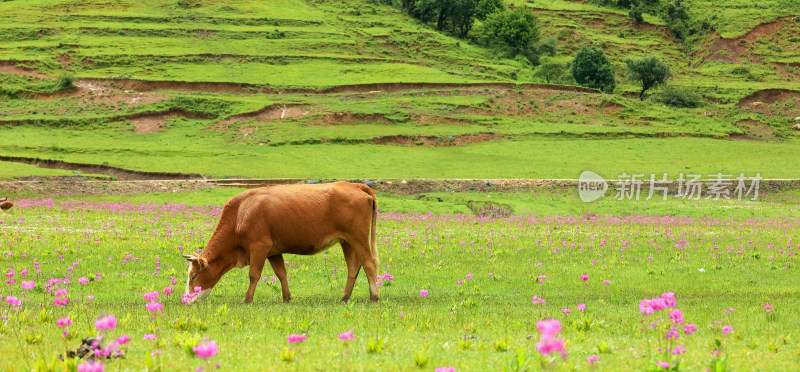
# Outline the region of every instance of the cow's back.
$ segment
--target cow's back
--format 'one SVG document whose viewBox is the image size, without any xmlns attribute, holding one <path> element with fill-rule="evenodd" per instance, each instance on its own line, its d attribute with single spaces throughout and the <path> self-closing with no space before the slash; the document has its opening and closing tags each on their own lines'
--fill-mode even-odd
<svg viewBox="0 0 800 372">
<path fill-rule="evenodd" d="M 245 192 L 231 200 L 229 204 L 238 204 L 236 232 L 244 246 L 268 236 L 272 255 L 285 253 L 304 254 L 316 253 L 338 240 L 353 234 L 359 234 L 365 230 L 368 235 L 374 200 L 374 193 L 366 185 L 337 182 L 338 183 L 311 185 L 284 185 L 253 189 Z"/>
</svg>

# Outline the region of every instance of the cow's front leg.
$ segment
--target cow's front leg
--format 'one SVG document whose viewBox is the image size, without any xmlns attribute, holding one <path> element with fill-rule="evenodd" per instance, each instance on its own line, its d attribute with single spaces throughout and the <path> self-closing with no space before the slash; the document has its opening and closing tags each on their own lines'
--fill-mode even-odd
<svg viewBox="0 0 800 372">
<path fill-rule="evenodd" d="M 268 258 L 271 265 L 275 274 L 278 278 L 281 284 L 283 301 L 288 303 L 291 299 L 291 297 L 288 285 L 287 274 L 284 261 L 282 255 L 277 255 Z"/>
<path fill-rule="evenodd" d="M 265 263 L 265 259 L 264 255 L 251 254 L 250 262 L 249 275 L 250 283 L 244 299 L 241 303 L 251 303 L 253 299 L 255 290 L 258 282 L 260 280 Z"/>
</svg>

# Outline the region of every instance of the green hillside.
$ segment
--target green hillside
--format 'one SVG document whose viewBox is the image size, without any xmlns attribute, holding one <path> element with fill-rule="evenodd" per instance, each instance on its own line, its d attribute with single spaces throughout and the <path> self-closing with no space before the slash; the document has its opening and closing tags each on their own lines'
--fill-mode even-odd
<svg viewBox="0 0 800 372">
<path fill-rule="evenodd" d="M 800 152 L 794 118 L 800 115 L 800 24 L 791 1 L 744 2 L 685 1 L 687 33 L 682 39 L 676 37 L 674 23 L 654 11 L 668 2 L 651 1 L 638 25 L 613 1 L 506 1 L 511 9 L 529 8 L 535 15 L 541 40 L 555 38 L 558 52 L 551 60 L 567 65 L 583 44 L 602 48 L 614 68 L 617 88 L 612 95 L 581 87 L 567 73 L 547 84 L 527 58 L 511 54 L 481 39 L 485 23 L 477 20 L 466 38 L 459 38 L 446 26 L 442 31 L 405 13 L 398 2 L 357 0 L 203 1 L 123 1 L 13 0 L 0 3 L 0 155 L 110 165 L 137 170 L 198 173 L 211 177 L 497 177 L 573 178 L 586 168 L 604 172 L 761 172 L 766 178 L 798 177 L 794 165 Z M 625 59 L 653 53 L 669 64 L 672 75 L 666 84 L 700 94 L 700 108 L 674 108 L 662 103 L 662 86 L 648 91 L 643 101 L 636 98 L 641 87 L 626 77 Z M 0 179 L 51 174 L 24 165 L 0 170 Z"/>
</svg>

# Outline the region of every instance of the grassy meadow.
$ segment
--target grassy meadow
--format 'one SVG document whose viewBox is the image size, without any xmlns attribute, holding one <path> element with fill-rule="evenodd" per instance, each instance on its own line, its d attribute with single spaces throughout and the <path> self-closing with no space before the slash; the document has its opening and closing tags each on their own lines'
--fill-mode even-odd
<svg viewBox="0 0 800 372">
<path fill-rule="evenodd" d="M 118 348 L 125 358 L 101 360 L 107 370 L 183 370 L 204 366 L 226 370 L 431 370 L 449 366 L 461 370 L 653 370 L 660 361 L 682 370 L 703 370 L 713 363 L 726 363 L 727 370 L 797 369 L 798 316 L 791 310 L 799 305 L 795 277 L 798 193 L 773 194 L 754 202 L 672 201 L 646 202 L 606 200 L 586 205 L 571 192 L 529 194 L 468 193 L 431 195 L 422 199 L 381 195 L 378 239 L 383 279 L 380 303 L 369 303 L 363 273 L 348 304 L 337 302 L 344 284 L 343 260 L 337 246 L 317 256 L 285 256 L 294 300 L 287 304 L 280 302 L 280 287 L 267 267 L 252 304 L 240 305 L 247 283 L 245 272 L 233 269 L 216 287 L 211 297 L 196 305 L 181 304 L 186 263 L 179 255 L 200 249 L 207 243 L 223 202 L 240 190 L 220 189 L 191 193 L 19 200 L 16 207 L 0 216 L 0 233 L 8 244 L 1 259 L 5 268 L 2 340 L 3 366 L 21 370 L 48 363 L 67 348 L 75 350 L 83 337 L 105 335 L 106 342 L 128 335 L 130 342 Z M 540 356 L 535 346 L 540 340 L 537 320 L 560 319 L 567 355 Z M 664 310 L 643 316 L 639 300 L 659 297 L 672 291 L 685 320 L 676 325 Z M 489 200 L 513 206 L 514 213 L 480 217 L 468 212 L 463 203 L 468 200 Z M 206 362 L 194 356 L 191 347 L 202 341 L 214 340 L 220 349 Z M 98 331 L 94 321 L 110 313 L 119 321 L 114 330 Z M 666 340 L 664 334 L 673 327 L 680 332 L 677 339 Z M 337 335 L 353 329 L 353 341 L 341 341 Z M 306 335 L 304 342 L 289 345 L 288 336 Z M 4 301 L 13 295 L 23 304 L 9 307 Z M 163 309 L 149 312 L 147 302 L 161 303 Z M 66 306 L 54 306 L 54 298 L 70 298 Z M 144 293 L 160 291 L 156 300 L 144 300 Z M 72 324 L 62 328 L 55 323 L 60 319 L 71 318 Z M 34 281 L 34 289 L 20 288 L 27 281 Z M 696 325 L 696 332 L 683 331 L 687 324 Z M 532 303 L 535 295 L 546 303 Z M 68 294 L 55 296 L 63 288 Z"/>
</svg>

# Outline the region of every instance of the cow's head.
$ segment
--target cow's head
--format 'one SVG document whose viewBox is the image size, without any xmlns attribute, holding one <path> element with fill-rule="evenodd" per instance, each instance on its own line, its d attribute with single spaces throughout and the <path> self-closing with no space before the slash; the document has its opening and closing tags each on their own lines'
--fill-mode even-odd
<svg viewBox="0 0 800 372">
<path fill-rule="evenodd" d="M 195 292 L 195 288 L 199 287 L 200 291 L 190 300 L 190 303 L 197 302 L 205 298 L 209 295 L 215 284 L 219 281 L 219 277 L 209 266 L 208 262 L 205 258 L 192 254 L 193 255 L 186 254 L 182 256 L 187 259 L 190 263 L 188 271 L 187 284 L 185 294 L 188 295 Z"/>
</svg>

